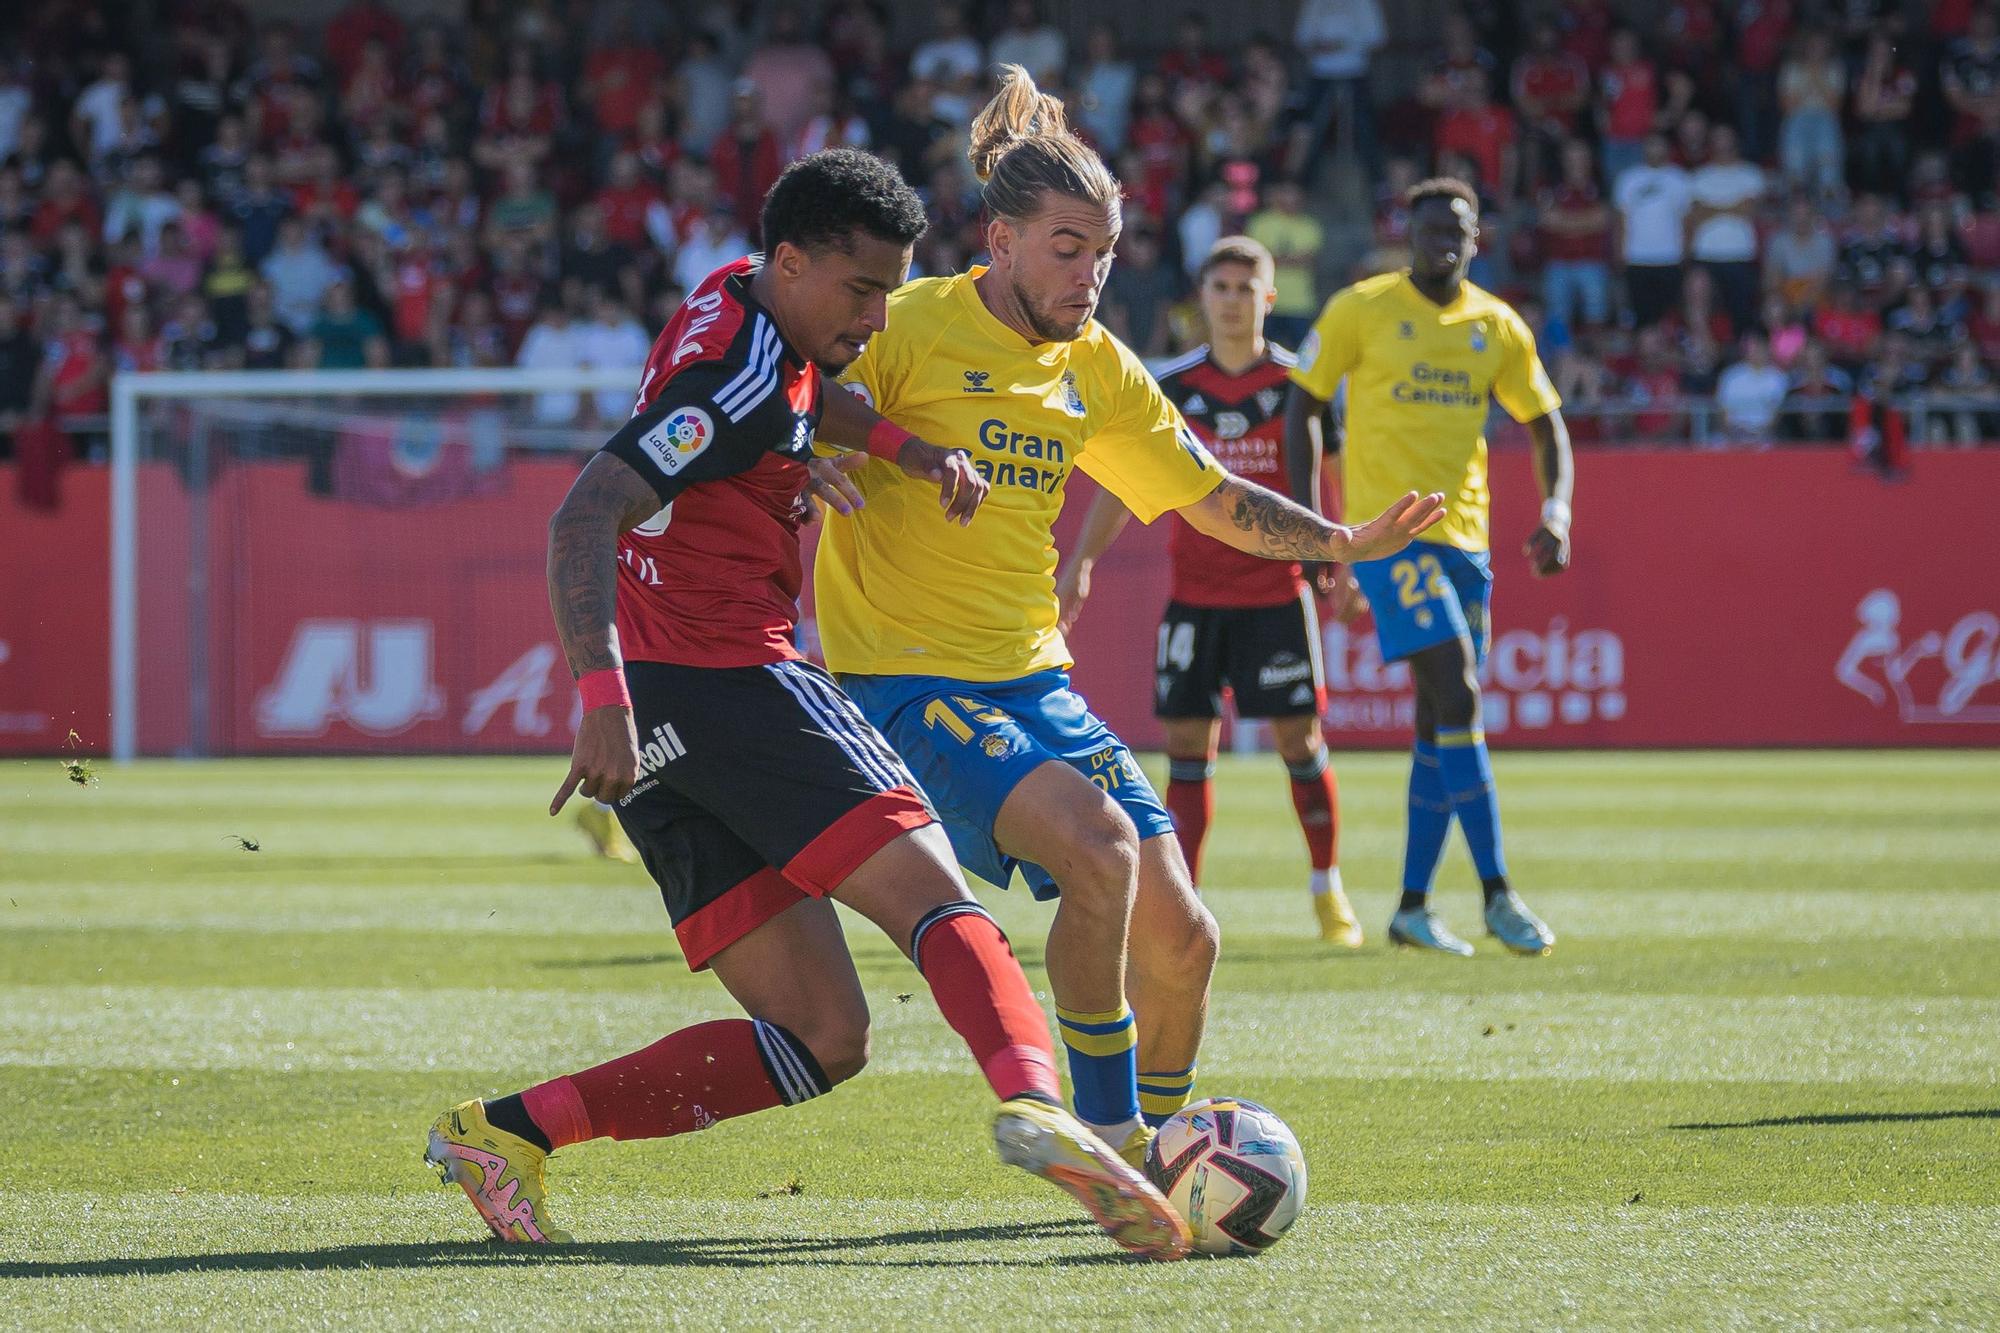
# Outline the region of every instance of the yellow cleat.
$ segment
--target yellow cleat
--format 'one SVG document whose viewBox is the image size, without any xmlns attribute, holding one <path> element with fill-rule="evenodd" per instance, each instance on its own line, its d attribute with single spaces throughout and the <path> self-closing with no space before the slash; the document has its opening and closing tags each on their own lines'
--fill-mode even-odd
<svg viewBox="0 0 2000 1333">
<path fill-rule="evenodd" d="M 1153 1185 L 1062 1107 L 1024 1096 L 1003 1103 L 995 1120 L 995 1139 L 1002 1160 L 1049 1181 L 1076 1198 L 1105 1232 L 1122 1248 L 1159 1260 L 1181 1259 L 1191 1253 L 1191 1235 L 1186 1223 Z"/>
<path fill-rule="evenodd" d="M 1113 1146 L 1119 1157 L 1136 1170 L 1144 1174 L 1147 1151 L 1157 1132 L 1155 1128 L 1143 1122 L 1128 1135 L 1123 1143 Z"/>
<path fill-rule="evenodd" d="M 1312 904 L 1318 921 L 1320 940 L 1343 948 L 1357 949 L 1364 943 L 1363 931 L 1343 890 L 1337 886 L 1327 892 L 1312 895 Z"/>
<path fill-rule="evenodd" d="M 516 1243 L 570 1244 L 572 1236 L 549 1225 L 543 1168 L 548 1154 L 528 1141 L 491 1125 L 484 1114 L 483 1103 L 475 1099 L 444 1112 L 430 1129 L 425 1161 L 439 1170 L 442 1181 L 459 1185 L 499 1241 Z"/>
<path fill-rule="evenodd" d="M 599 855 L 607 859 L 625 863 L 637 863 L 640 858 L 613 812 L 608 807 L 587 799 L 578 810 L 576 820 L 579 829 L 589 838 Z"/>
</svg>

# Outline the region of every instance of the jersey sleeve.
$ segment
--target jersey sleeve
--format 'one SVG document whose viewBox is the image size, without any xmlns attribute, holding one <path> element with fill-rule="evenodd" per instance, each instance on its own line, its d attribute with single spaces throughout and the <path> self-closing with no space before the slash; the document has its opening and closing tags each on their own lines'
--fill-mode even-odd
<svg viewBox="0 0 2000 1333">
<path fill-rule="evenodd" d="M 737 423 L 715 405 L 714 396 L 740 368 L 705 361 L 676 374 L 660 391 L 652 406 L 620 428 L 601 449 L 628 464 L 650 483 L 664 505 L 671 503 L 692 484 L 733 476 L 755 466 L 771 444 L 768 436 L 751 425 Z"/>
<path fill-rule="evenodd" d="M 1502 323 L 1505 339 L 1505 355 L 1493 385 L 1493 394 L 1510 417 L 1519 422 L 1526 422 L 1549 414 L 1561 407 L 1561 399 L 1538 355 L 1533 332 L 1520 317 L 1510 311 Z"/>
<path fill-rule="evenodd" d="M 1092 434 L 1076 465 L 1119 498 L 1142 522 L 1150 524 L 1163 513 L 1190 505 L 1210 494 L 1224 480 L 1224 471 L 1197 438 L 1182 415 L 1134 353 L 1107 336 L 1106 346 L 1115 350 L 1115 408 L 1108 425 Z"/>
<path fill-rule="evenodd" d="M 1342 291 L 1329 299 L 1297 352 L 1297 363 L 1290 372 L 1291 381 L 1322 402 L 1331 402 L 1343 377 L 1351 371 L 1358 361 L 1360 342 L 1357 331 L 1359 310 L 1351 291 Z"/>
</svg>

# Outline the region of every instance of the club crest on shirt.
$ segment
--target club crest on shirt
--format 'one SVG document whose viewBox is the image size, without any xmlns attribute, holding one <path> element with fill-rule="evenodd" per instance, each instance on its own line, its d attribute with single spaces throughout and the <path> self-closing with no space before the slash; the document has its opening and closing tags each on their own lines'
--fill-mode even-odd
<svg viewBox="0 0 2000 1333">
<path fill-rule="evenodd" d="M 1061 379 L 1065 409 L 1070 415 L 1080 418 L 1086 414 L 1086 409 L 1076 382 L 1073 372 L 1065 371 Z"/>
<path fill-rule="evenodd" d="M 1257 391 L 1256 397 L 1260 410 L 1267 416 L 1274 414 L 1280 405 L 1282 397 L 1280 390 L 1273 387 Z"/>
<path fill-rule="evenodd" d="M 715 431 L 712 418 L 699 407 L 685 406 L 675 410 L 656 426 L 641 437 L 639 442 L 656 461 L 663 472 L 671 476 L 682 470 L 713 442 Z"/>
</svg>

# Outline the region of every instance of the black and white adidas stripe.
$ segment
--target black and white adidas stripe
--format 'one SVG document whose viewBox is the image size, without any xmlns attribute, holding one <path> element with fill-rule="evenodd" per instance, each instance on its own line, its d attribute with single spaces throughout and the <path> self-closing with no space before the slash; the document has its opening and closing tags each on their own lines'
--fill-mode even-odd
<svg viewBox="0 0 2000 1333">
<path fill-rule="evenodd" d="M 753 1026 L 766 1070 L 787 1106 L 797 1105 L 829 1091 L 830 1084 L 809 1050 L 783 1027 L 753 1018 Z"/>
<path fill-rule="evenodd" d="M 779 382 L 778 365 L 781 354 L 781 342 L 774 326 L 760 310 L 756 315 L 751 334 L 747 362 L 743 369 L 715 394 L 715 405 L 733 422 L 740 422 L 776 389 Z"/>
<path fill-rule="evenodd" d="M 884 792 L 901 786 L 917 790 L 917 782 L 894 751 L 845 695 L 829 682 L 793 660 L 766 666 L 860 773 Z"/>
</svg>

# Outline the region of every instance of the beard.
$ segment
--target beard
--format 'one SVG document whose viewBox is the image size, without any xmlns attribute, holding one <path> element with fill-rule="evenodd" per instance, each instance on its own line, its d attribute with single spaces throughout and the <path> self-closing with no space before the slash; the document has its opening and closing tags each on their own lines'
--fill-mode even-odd
<svg viewBox="0 0 2000 1333">
<path fill-rule="evenodd" d="M 1095 304 L 1079 318 L 1062 311 L 1045 310 L 1035 305 L 1031 296 L 1016 282 L 1012 293 L 1018 309 L 1038 339 L 1049 342 L 1069 342 L 1079 336 L 1095 313 Z"/>
</svg>

